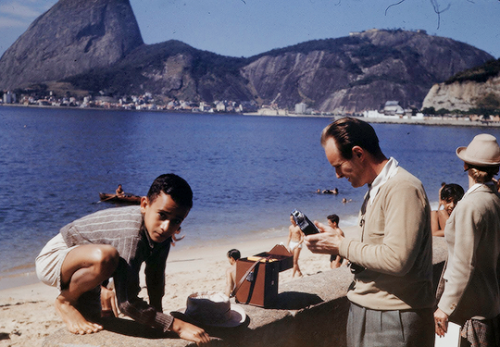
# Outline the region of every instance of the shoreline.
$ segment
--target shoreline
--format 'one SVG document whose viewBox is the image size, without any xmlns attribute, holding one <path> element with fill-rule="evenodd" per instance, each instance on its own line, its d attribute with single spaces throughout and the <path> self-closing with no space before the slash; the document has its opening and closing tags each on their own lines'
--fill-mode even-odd
<svg viewBox="0 0 500 347">
<path fill-rule="evenodd" d="M 80 110 L 103 111 L 147 112 L 173 114 L 192 114 L 221 115 L 238 115 L 256 117 L 286 117 L 295 118 L 299 117 L 310 118 L 329 118 L 332 120 L 347 117 L 350 115 L 315 115 L 288 113 L 284 115 L 276 114 L 277 115 L 260 114 L 257 112 L 243 112 L 239 113 L 219 112 L 212 113 L 199 111 L 195 112 L 188 110 L 146 110 L 90 107 L 50 106 L 25 105 L 15 104 L 0 104 L 0 107 L 31 108 L 44 109 Z M 418 119 L 396 118 L 383 118 L 357 117 L 369 123 L 384 124 L 401 124 L 431 126 L 449 126 L 472 127 L 500 127 L 500 122 L 486 121 L 478 121 L 431 118 Z"/>
</svg>

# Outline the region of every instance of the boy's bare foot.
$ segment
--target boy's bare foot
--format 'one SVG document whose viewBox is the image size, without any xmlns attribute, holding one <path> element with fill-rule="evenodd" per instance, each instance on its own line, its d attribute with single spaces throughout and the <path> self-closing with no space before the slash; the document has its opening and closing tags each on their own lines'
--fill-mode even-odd
<svg viewBox="0 0 500 347">
<path fill-rule="evenodd" d="M 101 325 L 90 322 L 85 319 L 82 315 L 67 299 L 60 295 L 59 295 L 55 302 L 55 306 L 56 310 L 66 324 L 69 331 L 74 334 L 81 334 L 79 335 L 95 333 L 102 330 L 103 328 Z"/>
</svg>

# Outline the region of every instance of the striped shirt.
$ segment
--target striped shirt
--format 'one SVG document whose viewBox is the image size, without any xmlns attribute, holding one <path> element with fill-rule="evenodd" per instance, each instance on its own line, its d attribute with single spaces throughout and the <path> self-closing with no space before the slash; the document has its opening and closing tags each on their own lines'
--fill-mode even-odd
<svg viewBox="0 0 500 347">
<path fill-rule="evenodd" d="M 162 313 L 162 305 L 161 301 L 164 294 L 165 282 L 165 270 L 171 239 L 166 240 L 162 243 L 155 243 L 151 240 L 143 222 L 143 217 L 138 206 L 115 208 L 103 210 L 86 216 L 63 227 L 60 231 L 68 247 L 87 244 L 106 244 L 115 247 L 121 256 L 118 267 L 113 275 L 118 304 L 123 313 L 140 323 L 167 331 L 172 323 L 174 317 Z M 139 273 L 143 262 L 145 265 L 145 273 L 147 290 L 149 298 L 149 304 L 137 296 L 140 291 Z"/>
</svg>

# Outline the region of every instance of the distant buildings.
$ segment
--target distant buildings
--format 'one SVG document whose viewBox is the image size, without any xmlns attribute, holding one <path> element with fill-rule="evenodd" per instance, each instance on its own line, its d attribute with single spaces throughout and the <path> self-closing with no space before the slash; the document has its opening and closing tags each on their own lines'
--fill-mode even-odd
<svg viewBox="0 0 500 347">
<path fill-rule="evenodd" d="M 405 109 L 399 105 L 399 101 L 391 101 L 386 102 L 383 109 L 379 112 L 378 110 L 368 110 L 363 112 L 363 117 L 368 118 L 375 118 L 396 119 L 400 119 L 404 118 L 411 119 L 423 119 L 424 115 L 421 113 L 417 113 L 413 111 L 415 110 L 409 109 Z"/>
<path fill-rule="evenodd" d="M 295 105 L 295 113 L 298 114 L 306 114 L 307 106 L 308 105 L 302 102 Z"/>
<path fill-rule="evenodd" d="M 10 91 L 6 91 L 8 92 L 4 92 L 3 97 L 3 103 L 6 104 L 12 104 L 17 102 L 16 95 Z"/>
</svg>

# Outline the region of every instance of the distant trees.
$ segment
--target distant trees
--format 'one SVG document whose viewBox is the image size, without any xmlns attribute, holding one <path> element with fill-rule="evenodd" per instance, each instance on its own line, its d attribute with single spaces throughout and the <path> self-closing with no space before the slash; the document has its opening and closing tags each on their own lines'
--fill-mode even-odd
<svg viewBox="0 0 500 347">
<path fill-rule="evenodd" d="M 479 83 L 484 83 L 489 79 L 498 76 L 500 72 L 500 58 L 497 60 L 491 60 L 485 63 L 484 65 L 463 71 L 449 78 L 444 84 L 451 84 L 455 82 L 464 83 L 462 82 L 471 81 Z"/>
<path fill-rule="evenodd" d="M 458 110 L 450 110 L 442 108 L 437 110 L 433 107 L 425 107 L 420 111 L 424 114 L 434 116 L 457 115 L 462 116 L 477 115 L 481 115 L 487 119 L 491 116 L 495 116 L 500 115 L 500 100 L 496 95 L 490 94 L 480 100 L 482 101 L 477 103 L 477 107 L 472 108 L 466 111 Z"/>
</svg>

